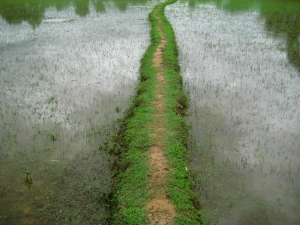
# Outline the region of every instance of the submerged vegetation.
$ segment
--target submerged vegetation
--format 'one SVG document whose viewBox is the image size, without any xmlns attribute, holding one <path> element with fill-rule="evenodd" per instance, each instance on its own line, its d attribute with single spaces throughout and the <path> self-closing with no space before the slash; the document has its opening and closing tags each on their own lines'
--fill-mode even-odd
<svg viewBox="0 0 300 225">
<path fill-rule="evenodd" d="M 32 178 L 28 169 L 26 167 L 24 174 L 24 183 L 27 188 L 31 189 L 32 183 L 33 185 L 33 181 Z"/>
<path fill-rule="evenodd" d="M 167 6 L 166 15 L 174 27 L 179 50 L 179 60 L 185 89 L 189 91 L 190 101 L 188 113 L 188 120 L 191 125 L 189 145 L 191 169 L 195 174 L 194 187 L 205 211 L 207 222 L 213 224 L 286 224 L 293 225 L 300 223 L 299 178 L 300 147 L 299 118 L 300 113 L 299 102 L 300 80 L 298 68 L 290 62 L 290 58 L 285 50 L 286 42 L 285 30 L 294 31 L 299 41 L 298 26 L 292 26 L 292 21 L 298 21 L 299 10 L 295 11 L 298 1 L 279 1 L 275 0 L 249 1 L 233 1 L 197 1 L 195 7 L 191 9 L 186 1 Z M 270 7 L 265 7 L 265 13 L 271 13 L 271 6 L 275 15 L 279 12 L 287 17 L 274 16 L 273 24 L 278 27 L 276 36 L 267 28 L 261 6 L 268 3 Z M 275 9 L 279 4 L 286 4 L 284 13 Z M 254 7 L 248 8 L 250 2 L 262 2 Z"/>
<path fill-rule="evenodd" d="M 283 224 L 292 225 L 300 223 L 300 175 L 300 135 L 299 131 L 300 65 L 300 2 L 291 0 L 190 0 L 179 3 L 172 0 L 157 5 L 150 14 L 155 2 L 144 0 L 60 0 L 41 1 L 37 0 L 0 0 L 0 178 L 0 224 L 144 224 L 149 222 L 149 212 L 145 205 L 155 196 L 156 186 L 149 182 L 153 166 L 149 161 L 149 151 L 155 142 L 155 135 L 162 133 L 162 143 L 167 162 L 164 192 L 175 211 L 174 224 L 205 224 L 205 219 L 210 224 Z M 158 130 L 154 136 L 157 109 L 154 105 L 157 98 L 159 80 L 157 75 L 161 71 L 165 79 L 163 124 L 165 131 Z M 163 66 L 159 68 L 153 66 L 153 60 L 158 49 L 163 58 Z M 151 25 L 149 41 L 147 15 Z M 166 40 L 165 46 L 159 50 L 162 39 Z M 189 92 L 189 99 L 182 87 Z M 167 19 L 164 15 L 167 4 Z"/>
<path fill-rule="evenodd" d="M 230 0 L 226 1 L 222 0 L 189 0 L 189 7 L 194 8 L 200 4 L 214 3 L 218 8 L 234 13 L 245 12 L 247 11 L 258 10 L 261 18 L 264 20 L 266 30 L 276 37 L 280 37 L 285 40 L 284 47 L 281 47 L 281 50 L 287 52 L 287 56 L 290 63 L 294 65 L 298 69 L 300 77 L 300 38 L 299 40 L 300 32 L 300 2 L 296 0 L 246 0 L 248 1 L 240 0 Z"/>
<path fill-rule="evenodd" d="M 111 163 L 110 158 L 106 153 L 98 151 L 99 145 L 109 136 L 116 133 L 115 123 L 121 117 L 131 101 L 139 73 L 139 62 L 149 42 L 147 15 L 153 9 L 151 5 L 140 7 L 129 7 L 125 13 L 112 6 L 107 7 L 106 13 L 97 13 L 90 4 L 91 13 L 83 18 L 78 16 L 72 6 L 57 11 L 53 6 L 45 10 L 45 18 L 50 20 L 33 29 L 27 22 L 11 25 L 0 17 L 0 72 L 0 197 L 0 224 L 81 224 L 85 223 L 104 224 L 108 216 L 108 203 L 104 201 L 109 192 Z M 25 184 L 25 167 L 29 171 L 32 181 L 31 190 L 25 186 L 30 183 L 29 175 Z M 64 18 L 72 22 L 64 22 L 59 18 Z"/>
</svg>

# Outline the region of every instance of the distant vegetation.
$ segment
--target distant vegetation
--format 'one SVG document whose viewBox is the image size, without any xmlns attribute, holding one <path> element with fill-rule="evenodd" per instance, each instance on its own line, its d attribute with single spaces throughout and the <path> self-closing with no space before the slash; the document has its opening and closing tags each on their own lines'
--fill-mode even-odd
<svg viewBox="0 0 300 225">
<path fill-rule="evenodd" d="M 114 4 L 119 10 L 126 10 L 128 5 L 142 5 L 146 4 L 147 0 L 124 0 L 120 1 L 116 0 L 62 0 L 50 0 L 46 1 L 38 0 L 30 0 L 26 1 L 20 0 L 0 0 L 0 14 L 2 18 L 6 20 L 10 24 L 18 24 L 24 21 L 28 22 L 33 28 L 39 26 L 43 19 L 44 14 L 47 8 L 51 7 L 55 7 L 57 10 L 61 10 L 65 8 L 70 6 L 74 6 L 76 14 L 80 16 L 86 16 L 89 12 L 89 3 L 91 2 L 97 12 L 105 11 L 105 4 L 110 2 Z"/>
<path fill-rule="evenodd" d="M 226 1 L 222 0 L 189 0 L 189 6 L 193 8 L 200 3 L 213 3 L 217 5 L 217 7 L 224 9 L 231 12 L 237 12 L 252 9 L 256 9 L 260 12 L 260 16 L 265 20 L 265 29 L 270 32 L 275 36 L 280 36 L 286 39 L 286 46 L 283 50 L 287 52 L 287 56 L 290 62 L 300 71 L 300 1 L 294 0 L 230 0 Z"/>
</svg>

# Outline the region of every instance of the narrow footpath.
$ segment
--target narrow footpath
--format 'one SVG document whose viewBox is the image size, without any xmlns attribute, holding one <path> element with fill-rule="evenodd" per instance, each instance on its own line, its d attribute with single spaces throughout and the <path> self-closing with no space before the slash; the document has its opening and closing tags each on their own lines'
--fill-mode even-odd
<svg viewBox="0 0 300 225">
<path fill-rule="evenodd" d="M 107 200 L 111 213 L 108 224 L 119 225 L 164 225 L 183 224 L 196 225 L 204 224 L 204 215 L 201 209 L 198 198 L 192 190 L 192 179 L 188 169 L 187 150 L 188 128 L 184 117 L 188 106 L 188 99 L 184 92 L 178 57 L 178 52 L 174 32 L 171 25 L 164 14 L 164 10 L 167 5 L 172 4 L 177 0 L 169 0 L 155 6 L 149 16 L 151 42 L 141 61 L 140 74 L 140 82 L 137 86 L 133 104 L 126 112 L 125 116 L 119 123 L 119 132 L 115 139 L 115 145 L 111 148 L 110 153 L 113 157 L 112 176 L 112 190 L 107 196 Z"/>
<path fill-rule="evenodd" d="M 153 59 L 153 65 L 157 70 L 156 76 L 157 84 L 156 82 L 155 98 L 153 102 L 155 123 L 151 125 L 151 131 L 150 135 L 153 141 L 150 151 L 150 166 L 151 164 L 150 183 L 151 187 L 154 191 L 154 197 L 147 203 L 146 208 L 148 219 L 147 224 L 159 224 L 163 225 L 168 224 L 172 225 L 175 214 L 174 205 L 170 201 L 166 194 L 166 174 L 170 170 L 165 153 L 165 148 L 166 144 L 165 141 L 167 133 L 166 123 L 165 102 L 165 95 L 166 81 L 164 75 L 164 64 L 163 53 L 165 49 L 167 40 L 162 25 L 162 20 L 158 17 L 157 12 L 161 9 L 162 5 L 154 11 L 154 16 L 158 23 L 158 32 L 160 35 L 160 43 L 157 47 Z"/>
</svg>

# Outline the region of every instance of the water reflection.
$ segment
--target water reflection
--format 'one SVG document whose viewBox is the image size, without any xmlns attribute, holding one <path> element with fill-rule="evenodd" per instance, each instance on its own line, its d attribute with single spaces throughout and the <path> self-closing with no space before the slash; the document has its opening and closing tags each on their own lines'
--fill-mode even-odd
<svg viewBox="0 0 300 225">
<path fill-rule="evenodd" d="M 140 60 L 149 42 L 149 26 L 147 22 L 148 14 L 153 8 L 151 4 L 141 7 L 128 7 L 125 13 L 110 5 L 104 13 L 97 13 L 93 7 L 89 6 L 90 13 L 85 17 L 80 17 L 73 6 L 67 7 L 69 3 L 75 5 L 74 1 L 59 2 L 46 9 L 47 3 L 40 2 L 32 11 L 40 11 L 31 15 L 41 15 L 45 11 L 42 25 L 34 29 L 26 21 L 13 26 L 0 17 L 0 166 L 0 224 L 105 224 L 107 213 L 107 204 L 104 197 L 109 192 L 110 166 L 109 157 L 102 151 L 97 151 L 104 138 L 110 135 L 115 121 L 120 118 L 130 102 L 137 82 Z M 30 7 L 24 6 L 24 14 L 29 15 Z M 31 190 L 26 187 L 31 183 Z"/>
<path fill-rule="evenodd" d="M 266 29 L 266 20 L 262 18 L 261 4 L 246 4 L 244 11 L 236 11 L 242 9 L 242 4 L 231 4 L 230 9 L 222 10 L 228 6 L 219 1 L 215 3 L 199 4 L 194 2 L 177 3 L 167 7 L 166 13 L 175 30 L 179 52 L 179 59 L 185 87 L 189 92 L 190 99 L 189 120 L 192 126 L 190 147 L 191 153 L 191 170 L 196 171 L 195 189 L 199 194 L 206 212 L 208 224 L 229 225 L 260 224 L 287 224 L 292 225 L 300 223 L 299 219 L 300 151 L 299 109 L 300 86 L 298 72 L 290 63 L 284 51 L 285 43 L 281 38 L 277 38 Z M 229 4 L 238 1 L 225 1 Z M 191 9 L 192 4 L 196 4 L 195 8 Z"/>
<path fill-rule="evenodd" d="M 59 0 L 61 1 L 55 0 L 44 1 L 34 0 L 23 1 L 19 0 L 0 0 L 0 14 L 2 18 L 6 20 L 10 24 L 20 24 L 23 20 L 27 22 L 34 28 L 40 25 L 43 19 L 46 9 L 50 7 L 54 7 L 58 10 L 64 9 L 70 6 L 74 6 L 76 14 L 83 17 L 89 14 L 90 10 L 90 1 L 97 12 L 105 12 L 105 3 L 113 3 L 119 10 L 123 11 L 127 9 L 128 5 L 142 5 L 146 4 L 148 0 L 123 0 L 121 1 L 115 0 Z"/>
<path fill-rule="evenodd" d="M 287 53 L 288 58 L 291 63 L 298 68 L 300 73 L 300 11 L 300 1 L 275 1 L 276 4 L 273 3 L 273 1 L 263 1 L 261 5 L 260 12 L 261 16 L 265 19 L 265 25 L 266 29 L 270 31 L 275 35 L 283 35 L 286 40 L 286 44 L 285 49 Z"/>
<path fill-rule="evenodd" d="M 266 30 L 271 32 L 274 36 L 279 37 L 285 39 L 285 46 L 280 50 L 286 51 L 289 62 L 293 64 L 300 72 L 300 1 L 294 0 L 228 0 L 189 0 L 189 7 L 194 9 L 197 3 L 205 3 L 212 2 L 219 8 L 232 12 L 238 12 L 247 10 L 258 9 L 261 17 L 265 20 L 265 26 Z"/>
</svg>

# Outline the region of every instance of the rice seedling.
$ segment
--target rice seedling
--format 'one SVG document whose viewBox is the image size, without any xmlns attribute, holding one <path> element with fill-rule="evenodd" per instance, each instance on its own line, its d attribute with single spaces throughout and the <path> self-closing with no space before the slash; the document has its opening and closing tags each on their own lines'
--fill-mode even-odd
<svg viewBox="0 0 300 225">
<path fill-rule="evenodd" d="M 33 181 L 28 169 L 26 167 L 24 174 L 24 182 L 25 186 L 31 190 L 31 189 L 33 182 Z"/>
<path fill-rule="evenodd" d="M 1 77 L 0 82 L 0 142 L 0 178 L 1 195 L 0 212 L 0 223 L 30 223 L 29 219 L 23 212 L 31 215 L 36 223 L 67 223 L 69 219 L 73 223 L 91 222 L 105 223 L 109 214 L 105 195 L 109 191 L 110 177 L 109 156 L 97 150 L 102 140 L 116 132 L 115 122 L 122 117 L 132 98 L 138 78 L 140 59 L 149 42 L 147 16 L 151 9 L 152 3 L 142 7 L 128 7 L 127 12 L 121 12 L 112 5 L 107 4 L 107 12 L 99 14 L 91 3 L 89 14 L 84 17 L 77 16 L 74 5 L 67 5 L 61 10 L 51 7 L 43 11 L 43 19 L 68 18 L 68 21 L 46 21 L 34 26 L 24 22 L 11 25 L 4 20 L 7 18 L 0 18 L 1 33 L 0 38 L 1 51 L 0 62 Z M 24 188 L 24 179 L 28 187 L 32 181 L 33 193 Z M 25 178 L 24 168 L 30 168 Z M 116 105 L 119 109 L 119 113 L 115 112 Z M 19 190 L 24 194 L 20 199 Z M 76 171 L 75 175 L 71 172 L 71 168 Z M 68 201 L 74 198 L 74 202 Z"/>
</svg>

